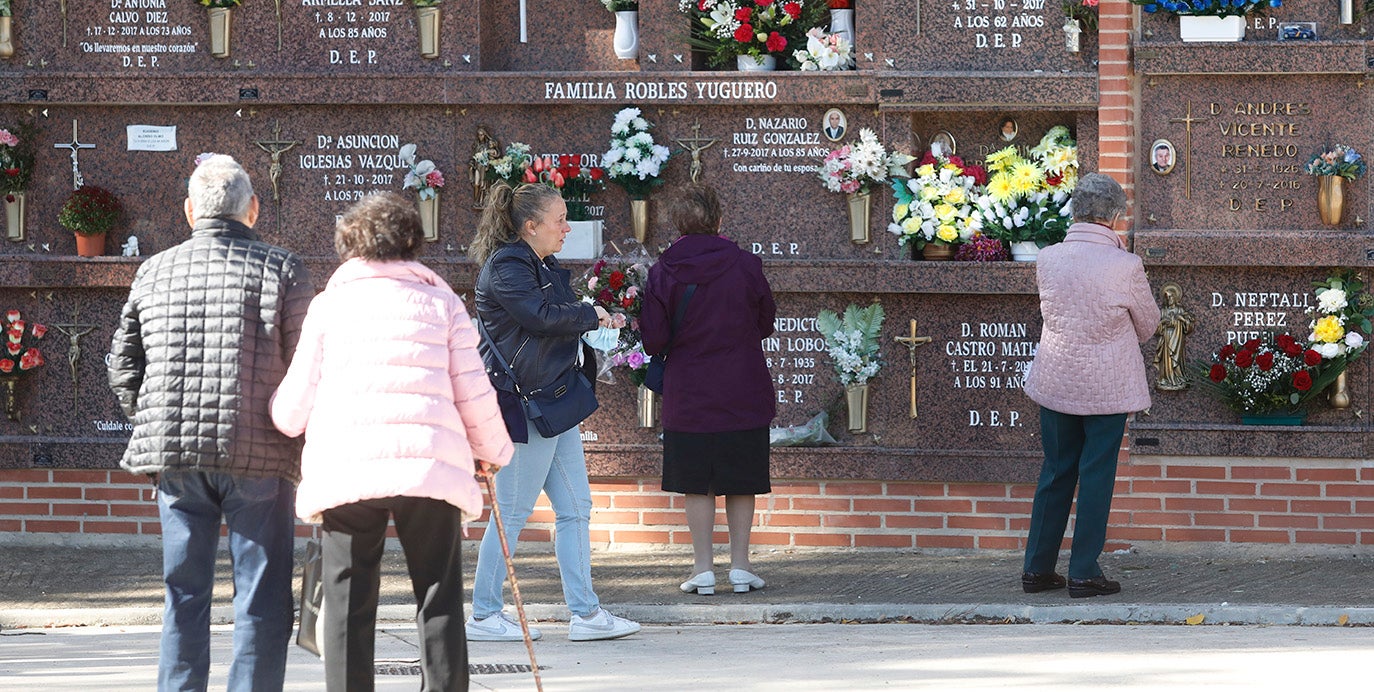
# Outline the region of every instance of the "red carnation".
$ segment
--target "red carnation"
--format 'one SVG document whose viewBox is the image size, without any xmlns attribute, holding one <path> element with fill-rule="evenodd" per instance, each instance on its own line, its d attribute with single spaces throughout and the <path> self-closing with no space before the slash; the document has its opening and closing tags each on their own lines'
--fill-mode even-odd
<svg viewBox="0 0 1374 692">
<path fill-rule="evenodd" d="M 1261 371 L 1268 371 L 1273 367 L 1274 361 L 1274 356 L 1272 352 L 1267 352 L 1259 354 L 1256 358 L 1256 362 Z"/>
<path fill-rule="evenodd" d="M 1316 350 L 1309 349 L 1304 352 L 1304 363 L 1308 366 L 1315 366 L 1321 363 L 1322 357 Z"/>
<path fill-rule="evenodd" d="M 1222 347 L 1218 353 L 1218 358 L 1223 361 L 1231 359 L 1236 353 L 1234 346 L 1228 343 Z"/>
<path fill-rule="evenodd" d="M 756 4 L 760 7 L 767 7 L 772 5 L 775 0 L 756 0 Z"/>
<path fill-rule="evenodd" d="M 1296 342 L 1291 335 L 1286 333 L 1278 335 L 1275 339 L 1275 344 L 1286 351 L 1289 346 L 1294 344 Z"/>
<path fill-rule="evenodd" d="M 954 165 L 962 169 L 965 166 L 961 158 L 957 156 L 952 155 L 947 157 L 949 162 Z"/>
<path fill-rule="evenodd" d="M 1307 371 L 1299 371 L 1293 375 L 1293 386 L 1300 391 L 1308 391 L 1313 384 L 1311 376 Z"/>
<path fill-rule="evenodd" d="M 1056 187 L 1060 185 L 1063 181 L 1063 177 L 1061 173 L 1061 175 L 1055 175 L 1047 176 L 1046 180 L 1046 184 L 1051 187 Z"/>
<path fill-rule="evenodd" d="M 986 185 L 988 178 L 986 170 L 982 166 L 974 165 L 964 166 L 963 174 L 973 178 L 976 184 L 981 185 Z"/>
<path fill-rule="evenodd" d="M 752 27 L 747 24 L 743 24 L 735 30 L 733 37 L 737 42 L 743 43 L 747 43 L 753 40 L 754 34 Z"/>
<path fill-rule="evenodd" d="M 1284 350 L 1285 354 L 1291 357 L 1296 357 L 1301 354 L 1303 350 L 1301 346 L 1295 343 L 1290 343 Z"/>
<path fill-rule="evenodd" d="M 1244 349 L 1252 351 L 1257 350 L 1260 344 L 1260 339 L 1254 338 L 1246 342 L 1243 346 Z"/>
<path fill-rule="evenodd" d="M 21 344 L 13 342 L 7 343 L 7 350 L 10 356 L 15 356 L 19 355 L 23 348 Z"/>
<path fill-rule="evenodd" d="M 625 275 L 622 271 L 613 271 L 609 277 L 608 282 L 612 290 L 619 290 L 624 285 Z"/>
<path fill-rule="evenodd" d="M 597 295 L 597 300 L 604 305 L 609 305 L 613 303 L 614 297 L 612 293 L 608 289 L 604 289 Z"/>
<path fill-rule="evenodd" d="M 736 9 L 735 15 L 735 19 L 743 23 L 748 23 L 752 13 L 752 9 L 742 7 Z"/>
<path fill-rule="evenodd" d="M 770 53 L 781 52 L 786 48 L 787 44 L 786 39 L 781 36 L 778 32 L 774 31 L 768 36 L 766 43 L 766 48 Z"/>
<path fill-rule="evenodd" d="M 45 361 L 39 349 L 31 348 L 22 356 L 19 362 L 19 367 L 21 371 L 32 369 L 44 365 Z"/>
<path fill-rule="evenodd" d="M 1235 355 L 1235 366 L 1243 368 L 1248 367 L 1252 364 L 1254 355 L 1252 351 L 1248 350 L 1242 350 Z"/>
<path fill-rule="evenodd" d="M 597 167 L 589 168 L 591 180 L 597 181 L 601 180 L 604 175 L 603 169 Z"/>
<path fill-rule="evenodd" d="M 1226 368 L 1220 364 L 1213 364 L 1209 373 L 1209 378 L 1214 382 L 1220 383 L 1222 381 L 1226 378 L 1227 374 Z"/>
<path fill-rule="evenodd" d="M 800 4 L 796 2 L 789 2 L 784 4 L 782 8 L 784 13 L 793 19 L 799 19 L 802 13 Z"/>
<path fill-rule="evenodd" d="M 698 5 L 698 10 L 704 12 L 708 12 L 710 8 L 706 5 L 708 0 L 699 0 Z"/>
<path fill-rule="evenodd" d="M 19 175 L 20 169 L 16 167 L 11 167 L 5 169 L 6 174 L 12 177 Z"/>
<path fill-rule="evenodd" d="M 0 359 L 0 373 L 11 373 L 15 366 L 14 360 L 8 359 Z"/>
<path fill-rule="evenodd" d="M 625 308 L 631 308 L 634 302 L 634 298 L 626 297 L 621 300 L 621 306 Z"/>
</svg>

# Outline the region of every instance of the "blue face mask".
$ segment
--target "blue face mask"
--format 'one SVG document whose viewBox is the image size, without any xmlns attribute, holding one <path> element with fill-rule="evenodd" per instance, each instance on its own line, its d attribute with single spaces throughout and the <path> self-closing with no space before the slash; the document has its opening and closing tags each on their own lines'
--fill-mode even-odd
<svg viewBox="0 0 1374 692">
<path fill-rule="evenodd" d="M 615 328 L 599 327 L 598 329 L 586 332 L 582 336 L 583 341 L 595 349 L 599 351 L 607 352 L 614 348 L 618 342 L 619 334 L 620 330 Z"/>
</svg>

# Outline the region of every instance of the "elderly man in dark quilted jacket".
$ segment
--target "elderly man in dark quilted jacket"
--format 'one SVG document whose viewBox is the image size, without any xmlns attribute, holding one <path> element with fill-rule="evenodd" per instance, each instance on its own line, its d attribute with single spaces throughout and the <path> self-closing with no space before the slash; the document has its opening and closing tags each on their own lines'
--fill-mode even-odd
<svg viewBox="0 0 1374 692">
<path fill-rule="evenodd" d="M 231 156 L 213 155 L 199 164 L 189 181 L 185 212 L 192 238 L 147 260 L 139 269 L 112 342 L 109 375 L 111 386 L 135 426 L 121 466 L 154 479 L 163 535 L 166 602 L 160 651 L 159 690 L 205 690 L 209 675 L 209 616 L 221 516 L 227 525 L 234 577 L 234 656 L 228 675 L 229 690 L 282 690 L 293 615 L 292 584 L 295 484 L 300 480 L 299 444 L 278 432 L 270 419 L 269 399 L 286 372 L 314 291 L 305 266 L 295 254 L 257 239 L 252 228 L 260 210 L 247 173 Z"/>
</svg>

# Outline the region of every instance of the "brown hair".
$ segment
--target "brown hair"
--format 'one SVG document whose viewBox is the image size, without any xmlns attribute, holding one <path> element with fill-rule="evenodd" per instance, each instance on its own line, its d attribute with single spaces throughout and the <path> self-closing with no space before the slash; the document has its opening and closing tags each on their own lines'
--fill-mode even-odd
<svg viewBox="0 0 1374 692">
<path fill-rule="evenodd" d="M 690 183 L 679 188 L 670 200 L 666 212 L 668 224 L 681 235 L 696 234 L 713 235 L 719 233 L 722 211 L 716 191 L 711 186 L 700 183 Z"/>
<path fill-rule="evenodd" d="M 376 192 L 368 195 L 347 209 L 335 226 L 334 246 L 341 259 L 357 258 L 379 261 L 404 261 L 417 259 L 424 247 L 423 231 L 416 204 L 396 192 Z"/>
<path fill-rule="evenodd" d="M 527 221 L 538 221 L 547 210 L 552 201 L 562 197 L 556 189 L 544 184 L 523 184 L 513 189 L 504 181 L 496 181 L 487 192 L 475 238 L 468 251 L 469 256 L 479 264 L 483 264 L 501 245 L 516 242 L 522 229 Z"/>
</svg>

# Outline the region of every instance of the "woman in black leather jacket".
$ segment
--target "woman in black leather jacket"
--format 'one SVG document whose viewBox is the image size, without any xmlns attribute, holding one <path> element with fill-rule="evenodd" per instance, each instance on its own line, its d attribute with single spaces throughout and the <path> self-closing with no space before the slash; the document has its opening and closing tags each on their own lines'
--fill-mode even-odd
<svg viewBox="0 0 1374 692">
<path fill-rule="evenodd" d="M 507 540 L 512 551 L 541 491 L 547 494 L 555 515 L 555 548 L 565 599 L 572 614 L 568 637 L 575 641 L 619 638 L 639 631 L 640 625 L 602 610 L 591 583 L 589 530 L 591 495 L 579 425 L 553 437 L 544 438 L 526 416 L 509 376 L 492 349 L 497 349 L 525 392 L 553 383 L 573 367 L 596 367 L 582 347 L 581 334 L 611 323 L 607 311 L 578 300 L 571 287 L 569 270 L 562 269 L 553 254 L 561 249 L 567 232 L 566 206 L 556 188 L 531 183 L 514 189 L 498 181 L 489 192 L 470 253 L 482 266 L 476 285 L 476 308 L 485 335 L 480 349 L 516 448 L 509 466 L 495 477 L 497 500 L 501 508 Z M 503 613 L 502 589 L 506 574 L 498 533 L 490 524 L 482 539 L 474 582 L 472 614 L 466 625 L 467 639 L 475 641 L 522 641 L 521 627 Z M 541 634 L 531 627 L 532 639 Z"/>
</svg>

